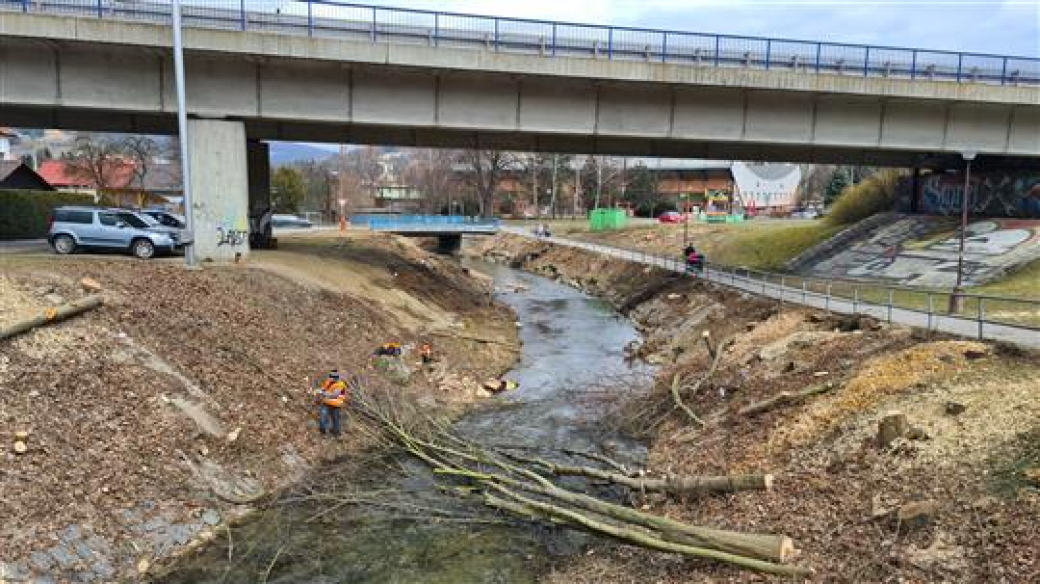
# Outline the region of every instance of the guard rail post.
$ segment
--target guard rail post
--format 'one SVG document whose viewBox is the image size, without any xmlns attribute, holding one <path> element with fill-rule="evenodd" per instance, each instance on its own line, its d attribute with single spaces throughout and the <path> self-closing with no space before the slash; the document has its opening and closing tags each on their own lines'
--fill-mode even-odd
<svg viewBox="0 0 1040 584">
<path fill-rule="evenodd" d="M 983 339 L 984 313 L 984 307 L 985 297 L 977 297 L 977 322 L 978 330 L 977 332 L 979 341 Z"/>
<path fill-rule="evenodd" d="M 802 303 L 805 304 L 807 299 L 807 285 L 806 281 L 803 277 L 802 280 Z"/>
<path fill-rule="evenodd" d="M 869 73 L 869 67 L 870 47 L 866 45 L 865 50 L 864 64 L 863 73 L 863 77 L 867 77 Z"/>
<path fill-rule="evenodd" d="M 911 80 L 916 78 L 916 69 L 918 53 L 916 49 L 912 51 L 912 54 L 910 76 Z"/>
<path fill-rule="evenodd" d="M 854 286 L 853 290 L 854 294 L 853 303 L 853 310 L 852 312 L 854 315 L 858 313 L 859 293 L 859 288 Z"/>
<path fill-rule="evenodd" d="M 832 290 L 832 282 L 828 281 L 826 288 L 825 305 L 825 310 L 830 312 L 830 306 Z"/>
<path fill-rule="evenodd" d="M 930 332 L 932 329 L 933 324 L 934 304 L 933 294 L 930 291 L 927 295 L 927 307 L 928 311 L 927 330 Z"/>
<path fill-rule="evenodd" d="M 662 36 L 662 47 L 661 62 L 667 62 L 667 47 L 668 33 L 663 31 Z"/>
<path fill-rule="evenodd" d="M 779 301 L 782 310 L 782 308 L 784 301 L 784 295 L 786 287 L 786 276 L 781 276 L 779 296 Z"/>
<path fill-rule="evenodd" d="M 892 288 L 888 288 L 888 314 L 887 319 L 888 323 L 892 323 L 893 309 L 893 305 L 894 297 L 893 299 L 894 292 Z"/>
<path fill-rule="evenodd" d="M 96 14 L 99 19 L 103 18 L 103 5 L 102 0 L 97 0 L 96 5 Z"/>
<path fill-rule="evenodd" d="M 307 3 L 307 8 L 308 36 L 313 36 L 314 32 L 313 9 L 313 1 L 309 0 Z"/>
<path fill-rule="evenodd" d="M 377 38 L 377 7 L 372 6 L 370 39 L 372 43 L 376 42 Z"/>
<path fill-rule="evenodd" d="M 434 13 L 434 26 L 433 43 L 435 47 L 439 45 L 439 19 L 440 13 Z"/>
</svg>

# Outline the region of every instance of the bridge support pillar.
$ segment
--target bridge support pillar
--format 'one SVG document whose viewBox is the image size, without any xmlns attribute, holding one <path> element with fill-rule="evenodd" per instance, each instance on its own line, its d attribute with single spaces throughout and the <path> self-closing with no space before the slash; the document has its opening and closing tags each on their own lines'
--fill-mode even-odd
<svg viewBox="0 0 1040 584">
<path fill-rule="evenodd" d="M 461 234 L 447 234 L 438 236 L 438 250 L 440 253 L 451 254 L 455 254 L 461 250 L 462 236 Z"/>
<path fill-rule="evenodd" d="M 188 123 L 193 206 L 195 253 L 198 261 L 230 262 L 247 257 L 249 250 L 249 225 L 248 214 L 250 198 L 250 186 L 245 128 L 243 122 L 205 119 L 191 119 Z"/>
</svg>

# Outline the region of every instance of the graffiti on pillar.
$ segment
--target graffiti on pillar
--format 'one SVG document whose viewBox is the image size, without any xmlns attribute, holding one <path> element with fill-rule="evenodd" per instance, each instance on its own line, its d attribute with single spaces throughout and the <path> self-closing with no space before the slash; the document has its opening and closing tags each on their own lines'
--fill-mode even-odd
<svg viewBox="0 0 1040 584">
<path fill-rule="evenodd" d="M 223 225 L 218 227 L 218 247 L 226 245 L 233 246 L 237 246 L 244 245 L 248 240 L 248 231 L 227 228 Z"/>
<path fill-rule="evenodd" d="M 996 217 L 1019 217 L 1040 218 L 1040 173 L 1017 171 L 991 171 L 972 176 L 968 210 L 973 214 Z M 951 174 L 938 173 L 921 177 L 920 212 L 928 214 L 953 215 L 960 213 L 965 179 L 961 173 Z"/>
<path fill-rule="evenodd" d="M 811 269 L 815 274 L 843 278 L 881 279 L 906 285 L 946 287 L 956 281 L 960 237 L 956 219 L 924 216 L 903 216 L 876 230 L 868 236 L 818 263 Z M 967 285 L 977 285 L 995 278 L 1013 266 L 1040 257 L 1040 220 L 999 218 L 976 221 L 969 224 L 965 239 L 964 277 Z"/>
</svg>

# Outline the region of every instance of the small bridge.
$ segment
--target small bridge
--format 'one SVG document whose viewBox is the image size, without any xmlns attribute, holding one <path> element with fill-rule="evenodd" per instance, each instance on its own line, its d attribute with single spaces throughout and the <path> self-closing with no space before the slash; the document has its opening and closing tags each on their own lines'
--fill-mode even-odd
<svg viewBox="0 0 1040 584">
<path fill-rule="evenodd" d="M 492 218 L 471 217 L 456 215 L 356 215 L 351 218 L 352 225 L 367 225 L 374 231 L 383 231 L 411 237 L 438 237 L 440 248 L 444 251 L 456 251 L 460 248 L 462 235 L 494 235 L 500 230 L 500 220 Z"/>
</svg>

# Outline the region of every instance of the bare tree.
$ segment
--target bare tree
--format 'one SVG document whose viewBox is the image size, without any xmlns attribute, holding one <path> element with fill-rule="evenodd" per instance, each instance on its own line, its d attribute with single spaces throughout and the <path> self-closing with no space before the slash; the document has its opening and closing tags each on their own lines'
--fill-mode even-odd
<svg viewBox="0 0 1040 584">
<path fill-rule="evenodd" d="M 413 152 L 408 164 L 403 173 L 405 182 L 419 189 L 423 194 L 424 207 L 427 212 L 436 213 L 447 207 L 450 213 L 452 174 L 453 165 L 458 156 L 456 151 L 438 149 L 424 149 Z"/>
<path fill-rule="evenodd" d="M 145 190 L 147 176 L 152 167 L 153 159 L 162 152 L 159 143 L 147 136 L 128 136 L 121 141 L 118 146 L 121 152 L 132 164 L 132 177 L 131 182 L 141 190 Z"/>
<path fill-rule="evenodd" d="M 459 159 L 466 167 L 466 179 L 473 188 L 478 197 L 482 216 L 491 218 L 495 212 L 495 205 L 499 186 L 505 172 L 515 166 L 514 157 L 510 153 L 497 150 L 490 150 L 477 149 L 464 151 Z"/>
<path fill-rule="evenodd" d="M 120 185 L 115 184 L 124 163 L 122 146 L 120 142 L 104 138 L 95 140 L 88 136 L 80 136 L 76 138 L 74 146 L 67 159 L 67 168 L 71 176 L 90 184 L 99 191 L 108 190 Z"/>
</svg>

